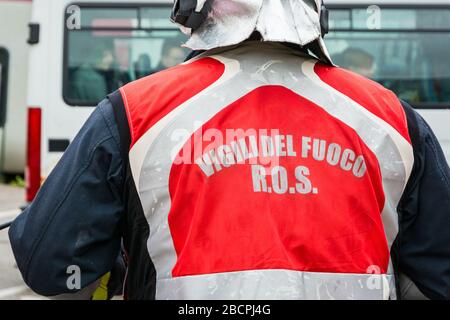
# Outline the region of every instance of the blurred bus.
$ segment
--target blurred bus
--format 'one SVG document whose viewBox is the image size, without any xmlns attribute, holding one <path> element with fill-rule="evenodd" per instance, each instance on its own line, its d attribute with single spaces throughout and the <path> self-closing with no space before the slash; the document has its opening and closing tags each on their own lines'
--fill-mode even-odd
<svg viewBox="0 0 450 320">
<path fill-rule="evenodd" d="M 0 0 L 0 173 L 13 174 L 23 173 L 25 165 L 26 107 L 26 92 L 28 65 L 28 47 L 27 43 L 28 31 L 28 25 L 31 15 L 31 0 Z"/>
<path fill-rule="evenodd" d="M 188 52 L 179 46 L 187 39 L 169 20 L 173 0 L 98 0 L 94 1 L 44 0 L 34 0 L 32 14 L 35 31 L 35 43 L 30 48 L 30 60 L 28 102 L 28 151 L 26 176 L 27 186 L 27 201 L 31 200 L 39 187 L 41 182 L 53 168 L 69 144 L 100 100 L 128 82 L 183 62 Z"/>
<path fill-rule="evenodd" d="M 400 98 L 410 103 L 428 122 L 441 142 L 448 161 L 450 161 L 450 0 L 357 0 L 326 0 L 325 2 L 330 11 L 330 33 L 326 38 L 327 46 L 336 64 L 369 77 L 395 92 Z"/>
</svg>

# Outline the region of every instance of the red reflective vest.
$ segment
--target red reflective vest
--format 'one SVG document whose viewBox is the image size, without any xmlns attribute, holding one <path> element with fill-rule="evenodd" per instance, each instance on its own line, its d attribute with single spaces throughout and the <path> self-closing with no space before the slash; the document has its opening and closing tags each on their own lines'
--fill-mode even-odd
<svg viewBox="0 0 450 320">
<path fill-rule="evenodd" d="M 389 252 L 398 232 L 397 207 L 413 167 L 413 154 L 404 111 L 395 95 L 378 84 L 345 70 L 325 65 L 298 52 L 277 44 L 250 43 L 215 54 L 206 53 L 186 63 L 126 85 L 120 90 L 127 115 L 131 139 L 129 154 L 131 173 L 149 229 L 147 249 L 156 273 L 156 299 L 380 299 L 395 298 L 395 281 Z"/>
</svg>

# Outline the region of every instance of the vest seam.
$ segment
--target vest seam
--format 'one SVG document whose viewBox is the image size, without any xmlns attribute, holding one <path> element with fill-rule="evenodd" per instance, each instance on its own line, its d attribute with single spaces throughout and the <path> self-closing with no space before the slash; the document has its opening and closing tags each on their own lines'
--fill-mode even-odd
<svg viewBox="0 0 450 320">
<path fill-rule="evenodd" d="M 131 139 L 131 141 L 130 150 L 135 143 L 136 143 L 135 136 L 134 126 L 131 120 L 132 119 L 131 114 L 130 105 L 128 99 L 127 94 L 124 87 L 123 86 L 120 90 L 123 100 L 126 111 L 127 116 L 127 120 L 129 124 Z"/>
</svg>

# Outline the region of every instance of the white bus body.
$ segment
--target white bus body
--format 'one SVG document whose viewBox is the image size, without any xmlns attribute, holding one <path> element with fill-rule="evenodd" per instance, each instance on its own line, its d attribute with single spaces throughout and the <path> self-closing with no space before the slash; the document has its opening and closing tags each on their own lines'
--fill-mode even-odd
<svg viewBox="0 0 450 320">
<path fill-rule="evenodd" d="M 4 0 L 0 0 L 0 84 L 0 173 L 6 173 L 10 174 L 23 173 L 25 164 L 26 108 L 26 90 L 28 70 L 28 46 L 27 42 L 28 32 L 28 25 L 31 15 L 31 1 Z"/>
<path fill-rule="evenodd" d="M 113 50 L 116 68 L 114 83 L 118 79 L 123 82 L 136 78 L 138 73 L 136 65 L 146 65 L 144 74 L 161 69 L 161 63 L 157 63 L 163 55 L 165 43 L 181 34 L 168 20 L 172 0 L 161 1 L 137 0 L 130 1 L 120 0 L 75 1 L 63 0 L 33 0 L 32 22 L 40 25 L 40 37 L 38 43 L 30 47 L 30 65 L 28 98 L 30 139 L 28 145 L 28 164 L 27 168 L 28 200 L 31 200 L 41 180 L 47 176 L 60 158 L 66 146 L 74 137 L 93 110 L 100 97 L 106 93 L 105 88 L 111 89 L 116 87 L 100 68 L 111 58 Z M 450 110 L 441 104 L 435 104 L 434 109 L 419 110 L 429 122 L 439 137 L 450 160 Z M 415 8 L 419 6 L 434 7 L 437 3 L 430 1 L 356 1 L 343 1 L 329 0 L 325 2 L 331 10 L 344 9 L 361 6 L 365 9 L 375 2 L 382 6 L 387 5 L 402 9 Z M 340 53 L 332 48 L 343 44 L 347 46 L 354 41 L 354 35 L 357 31 L 348 30 L 344 35 L 332 32 L 326 37 L 333 55 Z M 72 16 L 77 9 L 71 5 L 78 5 L 81 10 L 81 28 L 73 28 L 78 20 Z M 90 90 L 90 86 L 83 86 L 83 83 L 98 83 L 99 74 L 102 74 L 101 83 L 96 90 Z M 444 8 L 448 8 L 450 1 L 436 1 Z M 93 72 L 92 66 L 95 60 L 96 66 L 98 72 Z M 442 37 L 449 37 L 450 33 L 442 32 Z M 95 58 L 98 54 L 102 57 L 99 61 Z"/>
</svg>

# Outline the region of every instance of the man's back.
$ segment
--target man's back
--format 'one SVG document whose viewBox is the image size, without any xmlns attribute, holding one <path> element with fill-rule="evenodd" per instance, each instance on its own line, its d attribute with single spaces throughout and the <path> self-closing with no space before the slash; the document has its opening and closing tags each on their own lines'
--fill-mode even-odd
<svg viewBox="0 0 450 320">
<path fill-rule="evenodd" d="M 385 298 L 396 295 L 390 251 L 398 232 L 397 207 L 413 167 L 413 155 L 404 110 L 394 95 L 375 83 L 340 69 L 323 65 L 282 45 L 255 43 L 248 43 L 236 48 L 198 57 L 185 64 L 127 85 L 121 91 L 130 129 L 131 146 L 129 154 L 131 173 L 149 229 L 148 251 L 156 272 L 156 298 L 286 298 L 301 299 L 334 298 Z"/>
<path fill-rule="evenodd" d="M 427 124 L 411 107 L 377 84 L 341 69 L 327 66 L 282 45 L 257 43 L 205 54 L 179 66 L 128 85 L 101 102 L 44 184 L 33 202 L 12 224 L 9 235 L 18 266 L 26 283 L 38 293 L 49 296 L 76 292 L 68 283 L 68 269 L 76 265 L 82 274 L 78 296 L 89 295 L 102 276 L 112 270 L 122 248 L 127 268 L 123 294 L 129 299 L 218 299 L 383 299 L 396 297 L 394 275 L 406 274 L 428 298 L 448 299 L 450 250 L 449 241 L 450 171 L 438 142 Z"/>
</svg>

